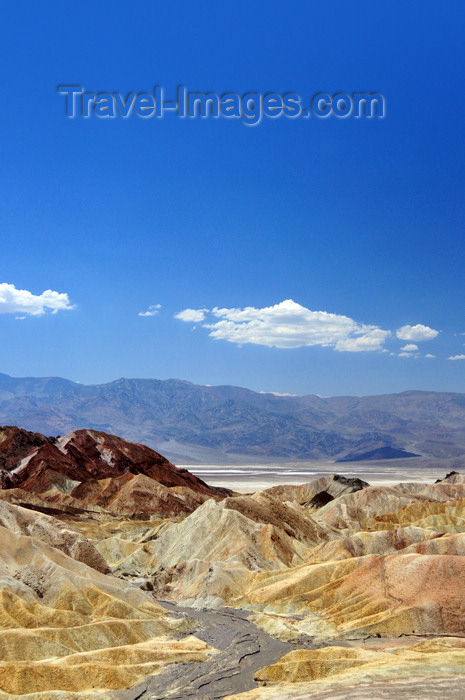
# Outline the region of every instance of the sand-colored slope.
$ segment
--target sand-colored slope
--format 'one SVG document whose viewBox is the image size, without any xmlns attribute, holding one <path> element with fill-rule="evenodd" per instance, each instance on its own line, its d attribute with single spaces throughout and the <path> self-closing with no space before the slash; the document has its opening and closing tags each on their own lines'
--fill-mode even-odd
<svg viewBox="0 0 465 700">
<path fill-rule="evenodd" d="M 314 564 L 352 558 L 357 558 L 371 554 L 382 555 L 394 553 L 401 550 L 405 550 L 411 546 L 415 547 L 418 543 L 422 543 L 437 535 L 420 527 L 405 527 L 373 532 L 367 531 L 357 532 L 322 544 L 312 549 L 308 558 L 308 563 Z"/>
<path fill-rule="evenodd" d="M 373 513 L 365 519 L 362 518 L 362 525 L 365 530 L 385 529 L 408 524 L 438 532 L 449 532 L 454 533 L 465 532 L 465 497 L 460 499 L 443 502 L 428 501 L 419 503 L 411 503 L 392 511 L 379 514 Z"/>
<path fill-rule="evenodd" d="M 388 529 L 381 524 L 391 522 L 393 527 L 412 525 L 422 526 L 419 522 L 425 513 L 443 512 L 441 506 L 450 503 L 458 503 L 463 510 L 463 505 L 459 503 L 465 496 L 465 484 L 440 483 L 426 486 L 419 490 L 412 488 L 410 484 L 401 484 L 397 487 L 379 486 L 372 486 L 356 492 L 341 496 L 312 513 L 315 520 L 325 527 L 329 527 L 342 534 L 353 531 L 376 529 Z M 406 515 L 402 516 L 400 510 L 406 508 Z"/>
<path fill-rule="evenodd" d="M 391 647 L 381 651 L 377 650 L 356 648 L 328 647 L 316 650 L 298 650 L 288 653 L 276 663 L 263 669 L 256 674 L 257 681 L 267 686 L 229 697 L 224 700 L 302 700 L 309 698 L 370 698 L 383 697 L 395 699 L 404 698 L 435 698 L 442 696 L 428 692 L 432 682 L 440 677 L 443 698 L 460 698 L 459 690 L 465 688 L 465 646 L 463 640 L 448 638 L 413 644 L 407 647 Z"/>
<path fill-rule="evenodd" d="M 37 539 L 0 528 L 0 690 L 9 697 L 29 693 L 57 690 L 73 692 L 122 688 L 132 685 L 145 676 L 156 671 L 167 661 L 185 660 L 192 661 L 205 659 L 209 649 L 205 643 L 191 636 L 181 640 L 173 639 L 173 635 L 191 629 L 188 621 L 171 617 L 140 590 L 73 559 L 57 549 Z"/>
<path fill-rule="evenodd" d="M 75 530 L 53 517 L 11 504 L 0 500 L 0 526 L 18 535 L 29 535 L 65 553 L 74 559 L 85 563 L 98 571 L 105 573 L 109 571 L 108 567 L 105 561 L 90 541 Z"/>
<path fill-rule="evenodd" d="M 361 525 L 371 517 L 377 516 L 394 511 L 405 505 L 415 502 L 429 502 L 428 497 L 419 494 L 405 493 L 393 487 L 381 486 L 373 486 L 359 491 L 341 496 L 314 512 L 314 516 L 319 523 L 329 526 L 340 532 L 344 530 L 355 530 L 366 529 Z"/>
<path fill-rule="evenodd" d="M 319 614 L 332 627 L 332 634 L 358 638 L 365 635 L 436 634 L 465 634 L 465 598 L 462 587 L 465 575 L 465 556 L 409 554 L 399 553 L 385 556 L 369 556 L 294 568 L 273 574 L 267 572 L 257 575 L 245 597 L 252 605 L 278 612 Z"/>
<path fill-rule="evenodd" d="M 254 572 L 282 569 L 303 561 L 309 548 L 320 541 L 329 539 L 327 533 L 309 518 L 304 520 L 298 511 L 283 505 L 268 496 L 257 496 L 256 499 L 248 497 L 233 499 L 218 503 L 210 499 L 183 521 L 166 527 L 157 538 L 145 545 L 145 550 L 152 555 L 146 559 L 146 570 L 152 573 L 154 584 L 160 596 L 167 596 L 201 605 L 207 602 L 212 605 L 230 602 L 241 594 Z M 268 514 L 264 512 L 265 506 L 269 507 Z M 283 515 L 280 522 L 279 511 Z M 250 518 L 242 513 L 247 512 Z"/>
<path fill-rule="evenodd" d="M 289 536 L 309 545 L 313 545 L 329 539 L 327 531 L 313 520 L 305 509 L 300 507 L 297 503 L 293 504 L 287 503 L 265 491 L 259 491 L 250 496 L 239 496 L 226 498 L 221 505 L 226 508 L 236 510 L 252 521 L 259 523 L 270 524 L 283 531 Z"/>
</svg>

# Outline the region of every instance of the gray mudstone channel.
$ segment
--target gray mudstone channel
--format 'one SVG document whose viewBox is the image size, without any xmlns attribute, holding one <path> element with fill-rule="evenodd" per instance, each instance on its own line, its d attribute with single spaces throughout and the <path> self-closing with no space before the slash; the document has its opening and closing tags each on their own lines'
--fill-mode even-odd
<svg viewBox="0 0 465 700">
<path fill-rule="evenodd" d="M 116 692 L 111 695 L 112 700 L 220 700 L 226 696 L 258 687 L 253 677 L 259 669 L 275 662 L 283 655 L 296 648 L 318 648 L 323 645 L 315 642 L 312 637 L 305 635 L 291 643 L 286 643 L 273 638 L 247 619 L 252 613 L 248 611 L 224 607 L 217 610 L 196 609 L 188 607 L 182 607 L 170 602 L 157 600 L 159 604 L 175 614 L 196 619 L 199 625 L 193 634 L 220 651 L 207 662 L 175 663 L 159 674 L 149 677 L 131 689 Z"/>
</svg>

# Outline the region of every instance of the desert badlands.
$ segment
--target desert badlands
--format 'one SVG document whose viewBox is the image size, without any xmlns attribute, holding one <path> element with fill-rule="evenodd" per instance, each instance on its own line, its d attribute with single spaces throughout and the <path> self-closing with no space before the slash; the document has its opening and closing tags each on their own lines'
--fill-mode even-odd
<svg viewBox="0 0 465 700">
<path fill-rule="evenodd" d="M 311 698 L 465 698 L 465 475 L 453 471 L 435 483 L 407 482 L 389 486 L 371 486 L 363 480 L 332 474 L 298 486 L 278 486 L 246 495 L 210 486 L 184 469 L 179 469 L 149 448 L 100 432 L 80 429 L 64 437 L 53 438 L 7 426 L 0 430 L 0 697 L 26 700 L 165 699 L 285 700 Z"/>
</svg>

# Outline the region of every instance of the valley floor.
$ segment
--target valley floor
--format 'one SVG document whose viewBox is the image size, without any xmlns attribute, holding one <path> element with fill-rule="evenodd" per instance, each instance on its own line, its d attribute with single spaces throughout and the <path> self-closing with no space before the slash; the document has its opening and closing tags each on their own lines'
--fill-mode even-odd
<svg viewBox="0 0 465 700">
<path fill-rule="evenodd" d="M 181 465 L 186 469 L 213 486 L 229 488 L 237 492 L 246 493 L 267 489 L 282 484 L 296 485 L 330 475 L 336 472 L 348 477 L 357 477 L 374 485 L 386 485 L 391 486 L 403 481 L 430 482 L 443 477 L 445 473 L 454 469 L 456 460 L 435 460 L 431 458 L 414 458 L 412 459 L 395 459 L 364 462 L 338 463 L 328 460 L 262 464 L 250 463 L 227 465 L 215 464 Z"/>
</svg>

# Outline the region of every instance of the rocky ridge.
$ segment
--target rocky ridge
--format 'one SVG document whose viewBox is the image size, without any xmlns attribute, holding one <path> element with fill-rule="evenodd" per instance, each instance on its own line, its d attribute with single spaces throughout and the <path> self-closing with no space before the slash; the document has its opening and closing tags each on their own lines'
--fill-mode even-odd
<svg viewBox="0 0 465 700">
<path fill-rule="evenodd" d="M 89 509 L 143 514 L 157 512 L 172 515 L 189 513 L 207 498 L 222 498 L 231 492 L 211 487 L 185 469 L 179 469 L 157 452 L 143 445 L 128 442 L 116 436 L 97 431 L 80 430 L 55 438 L 28 432 L 12 426 L 0 427 L 0 477 L 4 494 L 19 504 L 28 503 L 38 508 L 40 499 L 48 507 L 59 511 L 60 507 L 77 511 Z"/>
</svg>

